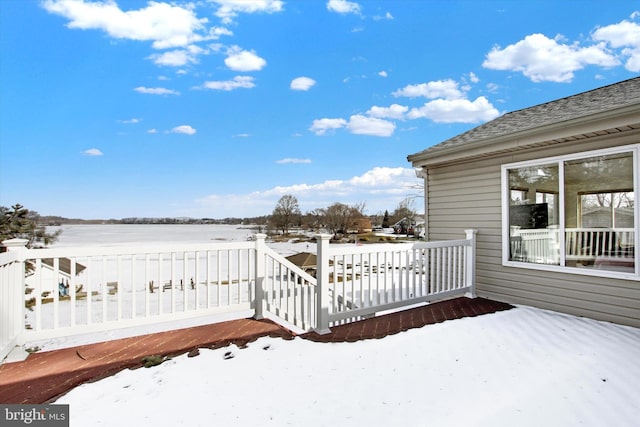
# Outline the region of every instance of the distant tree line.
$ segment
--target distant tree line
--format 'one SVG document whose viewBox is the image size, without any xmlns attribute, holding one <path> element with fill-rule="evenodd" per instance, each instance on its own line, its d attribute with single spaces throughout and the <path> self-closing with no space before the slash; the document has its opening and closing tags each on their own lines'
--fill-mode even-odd
<svg viewBox="0 0 640 427">
<path fill-rule="evenodd" d="M 16 238 L 28 239 L 28 247 L 42 247 L 55 242 L 62 230 L 47 231 L 47 226 L 58 226 L 72 224 L 212 224 L 257 226 L 262 230 L 277 234 L 289 235 L 292 229 L 300 229 L 317 231 L 324 230 L 336 236 L 370 231 L 375 228 L 388 228 L 394 226 L 397 233 L 407 234 L 415 223 L 417 215 L 411 198 L 404 199 L 390 214 L 387 210 L 374 215 L 365 215 L 365 202 L 351 205 L 336 203 L 324 208 L 318 208 L 303 214 L 300 209 L 297 198 L 291 195 L 283 195 L 277 203 L 271 215 L 240 218 L 231 217 L 222 219 L 177 217 L 132 217 L 120 219 L 88 219 L 67 218 L 59 216 L 41 216 L 36 211 L 31 211 L 19 204 L 14 205 L 9 208 L 0 205 L 0 241 Z"/>
<path fill-rule="evenodd" d="M 413 205 L 413 199 L 408 198 L 402 201 L 391 214 L 387 211 L 376 215 L 364 215 L 365 203 L 350 205 L 339 203 L 335 203 L 325 208 L 315 209 L 305 214 L 301 212 L 297 198 L 291 195 L 285 195 L 280 198 L 268 220 L 268 226 L 270 231 L 288 235 L 293 228 L 309 230 L 318 230 L 323 229 L 331 233 L 336 237 L 342 235 L 367 232 L 375 228 L 388 228 L 397 224 L 399 228 L 395 232 L 406 233 L 415 223 L 417 215 Z"/>
<path fill-rule="evenodd" d="M 42 216 L 38 215 L 37 219 L 38 223 L 47 226 L 58 226 L 74 224 L 223 224 L 232 225 L 255 224 L 266 224 L 268 221 L 268 216 L 264 216 L 252 218 L 231 218 L 215 219 L 211 218 L 159 217 L 130 217 L 119 219 L 90 219 L 68 218 L 57 216 Z"/>
</svg>

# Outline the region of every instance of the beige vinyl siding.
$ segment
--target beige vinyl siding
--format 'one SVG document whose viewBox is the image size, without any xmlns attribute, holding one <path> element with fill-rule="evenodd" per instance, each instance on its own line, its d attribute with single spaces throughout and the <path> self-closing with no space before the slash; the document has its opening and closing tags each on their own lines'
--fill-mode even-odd
<svg viewBox="0 0 640 427">
<path fill-rule="evenodd" d="M 439 167 L 429 167 L 427 183 L 429 240 L 441 240 L 458 239 L 464 236 L 464 229 L 478 229 L 476 270 L 477 292 L 480 296 L 511 303 L 527 305 L 634 326 L 640 328 L 640 281 L 625 280 L 502 266 L 501 171 L 502 164 L 585 151 L 613 146 L 640 142 L 637 135 L 633 138 L 613 138 L 574 145 L 562 144 L 515 155 L 503 155 L 498 157 Z"/>
</svg>

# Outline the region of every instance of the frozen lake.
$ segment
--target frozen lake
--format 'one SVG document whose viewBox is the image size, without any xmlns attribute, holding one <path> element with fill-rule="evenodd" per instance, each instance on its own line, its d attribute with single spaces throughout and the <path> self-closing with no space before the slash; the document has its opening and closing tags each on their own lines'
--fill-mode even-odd
<svg viewBox="0 0 640 427">
<path fill-rule="evenodd" d="M 49 246 L 53 248 L 60 247 L 95 246 L 112 246 L 157 243 L 167 244 L 174 243 L 180 244 L 201 243 L 208 243 L 216 241 L 245 241 L 256 233 L 257 229 L 253 226 L 207 224 L 196 224 L 190 225 L 182 224 L 92 224 L 90 225 L 67 225 L 56 227 L 47 227 L 47 232 L 51 232 L 62 229 L 62 233 L 54 244 Z"/>
<path fill-rule="evenodd" d="M 117 246 L 159 244 L 163 245 L 174 244 L 201 244 L 221 242 L 246 241 L 258 232 L 257 226 L 251 225 L 189 224 L 93 224 L 89 225 L 67 225 L 55 227 L 47 227 L 48 232 L 63 230 L 56 242 L 48 247 L 53 248 L 93 246 Z M 316 244 L 308 242 L 271 242 L 267 239 L 267 245 L 281 254 L 286 256 L 301 252 L 316 252 Z"/>
</svg>

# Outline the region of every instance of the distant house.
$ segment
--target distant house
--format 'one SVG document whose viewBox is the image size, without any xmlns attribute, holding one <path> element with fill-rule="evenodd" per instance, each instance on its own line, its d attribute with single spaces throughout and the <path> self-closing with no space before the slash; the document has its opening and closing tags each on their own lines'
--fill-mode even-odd
<svg viewBox="0 0 640 427">
<path fill-rule="evenodd" d="M 404 217 L 392 225 L 393 230 L 395 234 L 403 234 L 424 237 L 424 221 L 419 219 L 414 218 L 410 218 Z"/>
<path fill-rule="evenodd" d="M 425 205 L 425 235 L 428 240 L 443 240 L 461 238 L 464 229 L 478 229 L 476 275 L 478 295 L 498 300 L 529 305 L 640 327 L 640 262 L 638 253 L 640 218 L 635 206 L 635 195 L 640 189 L 640 77 L 509 113 L 408 157 L 424 179 Z"/>
<path fill-rule="evenodd" d="M 53 259 L 49 258 L 44 258 L 41 262 L 42 267 L 39 273 L 35 270 L 35 262 L 27 261 L 27 276 L 25 280 L 28 288 L 36 288 L 39 283 L 49 287 L 40 289 L 43 292 L 51 292 L 55 290 L 52 286 L 57 286 L 61 283 L 68 284 L 72 277 L 72 261 L 68 258 L 59 258 L 58 264 L 56 273 Z M 75 275 L 78 276 L 86 269 L 85 265 L 75 262 Z"/>
<path fill-rule="evenodd" d="M 368 218 L 360 218 L 358 221 L 358 233 L 369 233 L 373 231 L 373 227 L 370 219 Z"/>
<path fill-rule="evenodd" d="M 316 276 L 317 266 L 317 257 L 315 254 L 307 252 L 300 252 L 285 258 L 308 273 L 314 277 Z"/>
<path fill-rule="evenodd" d="M 373 227 L 370 219 L 364 217 L 353 221 L 353 222 L 346 230 L 346 234 L 356 234 L 369 233 L 373 231 Z"/>
</svg>

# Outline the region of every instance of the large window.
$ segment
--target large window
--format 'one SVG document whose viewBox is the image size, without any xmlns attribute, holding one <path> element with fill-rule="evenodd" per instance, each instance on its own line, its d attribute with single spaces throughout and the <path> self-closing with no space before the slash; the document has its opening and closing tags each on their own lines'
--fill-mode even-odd
<svg viewBox="0 0 640 427">
<path fill-rule="evenodd" d="M 636 254 L 635 170 L 637 146 L 623 151 L 610 150 L 586 153 L 582 156 L 572 156 L 503 166 L 503 220 L 504 230 L 503 261 L 508 265 L 517 265 L 551 269 L 568 267 L 577 272 L 609 275 L 613 272 L 625 275 L 636 274 Z"/>
</svg>

